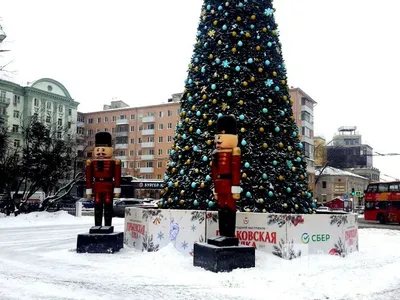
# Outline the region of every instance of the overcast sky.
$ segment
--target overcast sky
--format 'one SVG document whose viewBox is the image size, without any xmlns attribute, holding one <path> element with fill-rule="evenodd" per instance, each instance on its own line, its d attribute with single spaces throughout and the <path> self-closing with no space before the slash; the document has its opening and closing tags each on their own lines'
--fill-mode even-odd
<svg viewBox="0 0 400 300">
<path fill-rule="evenodd" d="M 203 0 L 155 0 L 149 1 L 127 0 L 123 1 L 79 0 L 0 0 L 2 24 L 8 36 L 5 47 L 12 50 L 4 59 L 15 59 L 10 69 L 18 71 L 13 80 L 21 84 L 45 77 L 56 79 L 66 86 L 74 99 L 80 103 L 79 110 L 85 112 L 101 110 L 102 105 L 117 97 L 132 106 L 159 103 L 168 99 L 172 93 L 183 91 L 187 68 L 191 55 Z M 363 141 L 368 143 L 379 153 L 400 153 L 400 115 L 399 94 L 397 90 L 400 66 L 399 19 L 400 1 L 386 0 L 275 0 L 276 16 L 288 72 L 288 82 L 290 86 L 300 87 L 318 103 L 315 109 L 315 134 L 323 135 L 329 142 L 339 126 L 355 125 L 363 136 Z M 385 174 L 400 178 L 400 156 L 374 157 L 374 164 Z"/>
</svg>

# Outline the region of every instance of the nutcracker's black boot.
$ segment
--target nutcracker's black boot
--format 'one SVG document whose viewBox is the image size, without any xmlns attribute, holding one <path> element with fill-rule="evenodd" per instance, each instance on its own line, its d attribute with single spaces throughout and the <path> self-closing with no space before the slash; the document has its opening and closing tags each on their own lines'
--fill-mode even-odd
<svg viewBox="0 0 400 300">
<path fill-rule="evenodd" d="M 219 217 L 219 232 L 220 236 L 231 237 L 235 237 L 236 227 L 235 229 L 236 221 L 236 211 L 234 211 L 226 207 L 225 208 L 221 208 L 218 213 Z"/>
<path fill-rule="evenodd" d="M 102 226 L 103 210 L 103 204 L 101 203 L 96 203 L 94 206 L 94 212 L 95 222 L 95 226 Z"/>
<path fill-rule="evenodd" d="M 111 203 L 109 204 L 104 204 L 104 212 L 105 226 L 110 226 L 112 225 L 113 209 L 113 204 Z"/>
</svg>

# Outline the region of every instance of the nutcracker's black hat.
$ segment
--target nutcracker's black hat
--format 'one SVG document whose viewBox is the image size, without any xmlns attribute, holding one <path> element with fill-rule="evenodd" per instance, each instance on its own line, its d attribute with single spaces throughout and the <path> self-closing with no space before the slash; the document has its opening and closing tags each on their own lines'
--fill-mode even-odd
<svg viewBox="0 0 400 300">
<path fill-rule="evenodd" d="M 237 126 L 235 117 L 232 115 L 225 115 L 218 118 L 216 126 L 216 133 L 219 134 L 231 134 L 236 135 L 237 133 Z"/>
<path fill-rule="evenodd" d="M 97 132 L 95 136 L 95 147 L 112 147 L 112 137 L 110 133 L 108 132 Z"/>
</svg>

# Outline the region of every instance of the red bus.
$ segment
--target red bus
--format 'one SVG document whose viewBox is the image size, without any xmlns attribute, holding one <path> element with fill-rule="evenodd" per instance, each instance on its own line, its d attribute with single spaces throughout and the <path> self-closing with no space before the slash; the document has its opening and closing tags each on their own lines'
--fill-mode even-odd
<svg viewBox="0 0 400 300">
<path fill-rule="evenodd" d="M 400 181 L 393 181 L 389 182 L 380 182 L 370 183 L 367 188 L 365 192 L 365 202 L 364 219 L 371 221 L 378 221 L 382 224 L 389 222 L 393 222 L 400 223 Z"/>
</svg>

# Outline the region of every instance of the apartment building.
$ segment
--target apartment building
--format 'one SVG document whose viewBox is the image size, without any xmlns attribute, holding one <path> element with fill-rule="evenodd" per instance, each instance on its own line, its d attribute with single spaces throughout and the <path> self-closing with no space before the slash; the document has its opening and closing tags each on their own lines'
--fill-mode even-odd
<svg viewBox="0 0 400 300">
<path fill-rule="evenodd" d="M 16 146 L 23 142 L 23 138 L 21 133 L 25 121 L 35 114 L 37 114 L 41 120 L 56 132 L 57 137 L 61 139 L 75 136 L 77 119 L 77 108 L 79 103 L 73 100 L 67 89 L 63 85 L 57 81 L 49 78 L 43 78 L 25 86 L 22 86 L 12 82 L 4 80 L 0 80 L 0 116 L 4 121 L 4 125 L 10 128 L 11 136 Z"/>
</svg>

